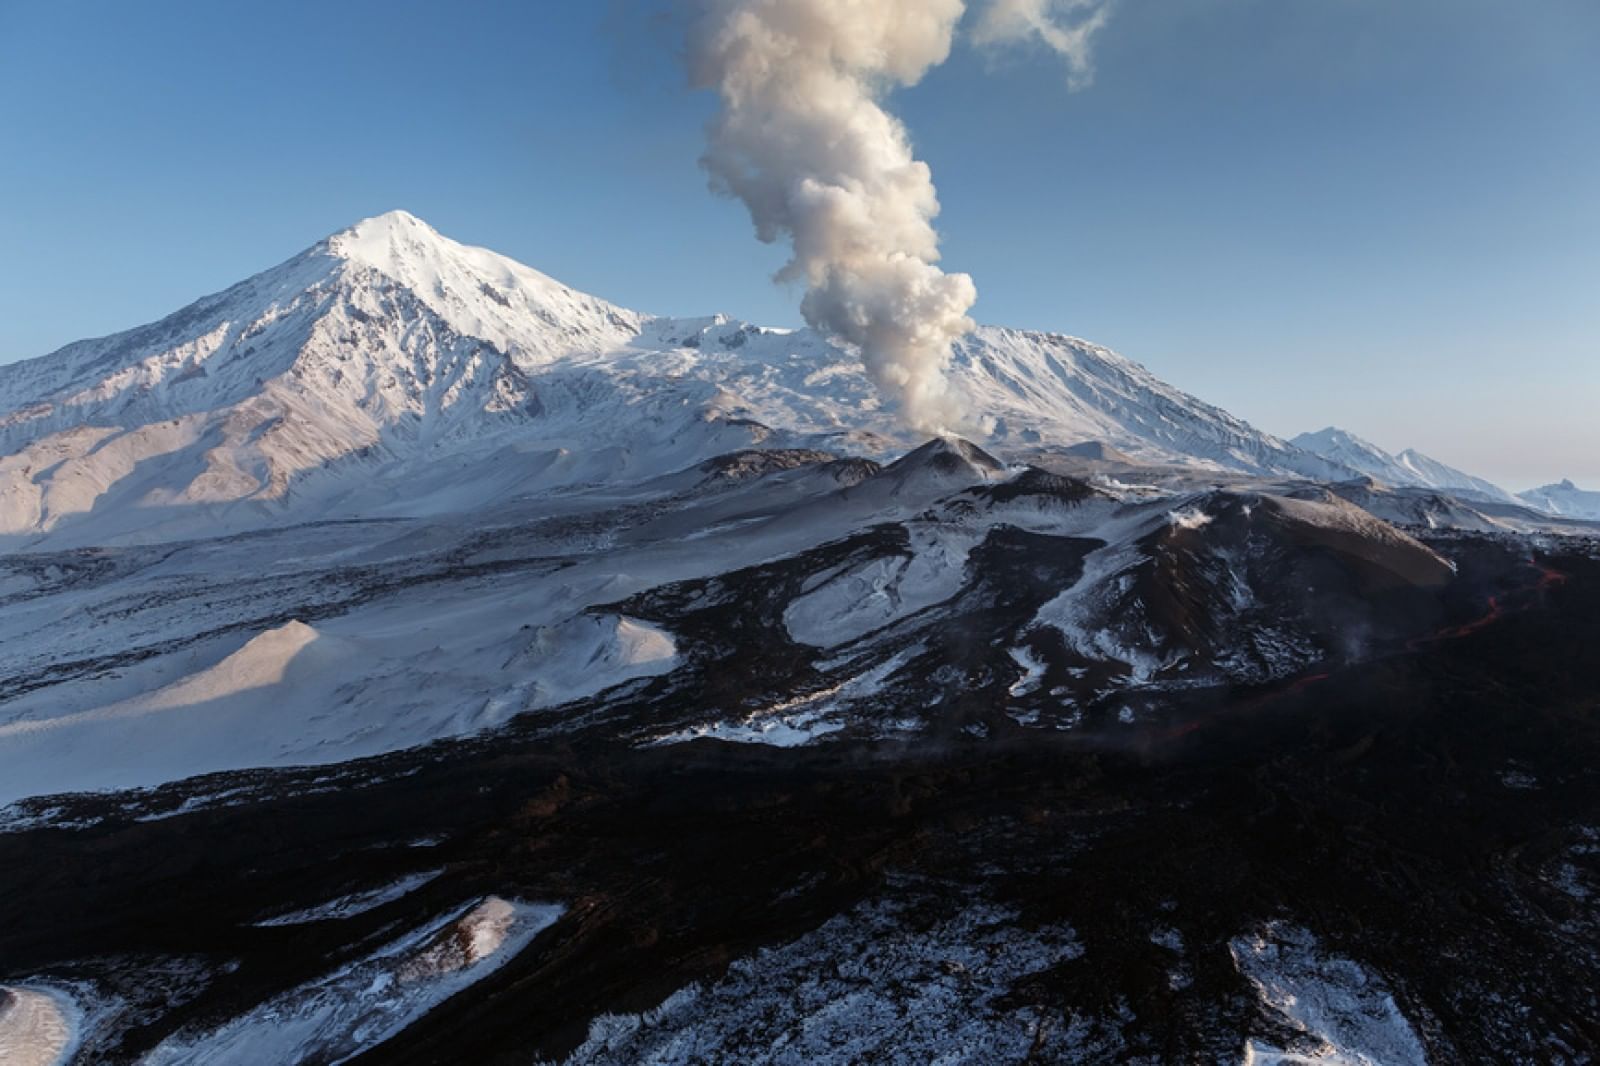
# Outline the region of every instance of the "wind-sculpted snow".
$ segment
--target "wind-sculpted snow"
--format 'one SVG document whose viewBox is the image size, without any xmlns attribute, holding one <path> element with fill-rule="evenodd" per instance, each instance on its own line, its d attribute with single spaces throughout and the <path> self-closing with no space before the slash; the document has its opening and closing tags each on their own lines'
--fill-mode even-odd
<svg viewBox="0 0 1600 1066">
<path fill-rule="evenodd" d="M 483 979 L 523 950 L 538 934 L 559 920 L 565 908 L 559 905 L 521 903 L 492 896 L 462 910 L 430 928 L 409 933 L 367 957 L 341 967 L 312 984 L 289 991 L 210 1032 L 185 1032 L 165 1040 L 142 1060 L 145 1066 L 246 1066 L 266 1062 L 343 1062 L 389 1039 L 440 1002 Z"/>
<path fill-rule="evenodd" d="M 679 663 L 676 646 L 671 636 L 659 628 L 626 617 L 584 615 L 557 626 L 540 628 L 525 651 L 507 664 L 507 669 L 534 677 L 525 706 L 534 707 L 556 705 L 592 695 L 608 687 L 637 678 L 657 676 L 671 671 Z"/>
</svg>

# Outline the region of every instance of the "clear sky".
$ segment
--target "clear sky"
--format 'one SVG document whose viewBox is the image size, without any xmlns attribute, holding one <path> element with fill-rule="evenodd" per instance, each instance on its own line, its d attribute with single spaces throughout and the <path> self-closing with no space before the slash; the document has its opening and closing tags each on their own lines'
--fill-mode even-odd
<svg viewBox="0 0 1600 1066">
<path fill-rule="evenodd" d="M 1118 349 L 1179 386 L 1283 436 L 1336 423 L 1395 451 L 1410 446 L 1516 489 L 1566 476 L 1600 489 L 1600 2 L 1573 0 L 1121 0 L 1097 42 L 1095 83 L 1072 94 L 1053 56 L 1023 52 L 997 58 L 959 44 L 950 62 L 893 100 L 940 186 L 946 267 L 977 278 L 981 321 L 1070 332 Z M 0 0 L 0 363 L 148 321 L 267 267 L 362 217 L 403 206 L 455 239 L 491 246 L 578 287 L 643 310 L 685 315 L 720 310 L 771 324 L 795 323 L 798 294 L 770 284 L 783 251 L 757 244 L 741 206 L 710 196 L 697 162 L 713 101 L 686 89 L 664 0 L 421 3 L 408 0 L 256 3 Z"/>
</svg>

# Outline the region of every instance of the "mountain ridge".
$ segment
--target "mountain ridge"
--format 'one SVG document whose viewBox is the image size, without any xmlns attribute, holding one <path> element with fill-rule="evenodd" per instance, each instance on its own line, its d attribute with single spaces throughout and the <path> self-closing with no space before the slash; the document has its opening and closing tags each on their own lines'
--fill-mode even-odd
<svg viewBox="0 0 1600 1066">
<path fill-rule="evenodd" d="M 334 234 L 284 262 L 143 327 L 80 342 L 0 370 L 0 535 L 18 547 L 72 526 L 67 542 L 158 538 L 215 528 L 244 529 L 283 521 L 480 505 L 513 492 L 652 477 L 751 446 L 840 448 L 888 459 L 918 443 L 880 402 L 852 353 L 813 331 L 764 328 L 720 315 L 686 318 L 648 316 L 583 293 L 497 253 L 456 243 L 404 211 L 391 211 Z M 956 346 L 949 374 L 954 388 L 981 414 L 973 433 L 991 447 L 1022 451 L 1098 441 L 1142 462 L 1279 477 L 1338 478 L 1351 473 L 1168 385 L 1134 361 L 1077 338 L 984 326 Z"/>
<path fill-rule="evenodd" d="M 1559 482 L 1537 487 L 1518 494 L 1518 500 L 1557 516 L 1590 520 L 1600 520 L 1600 491 L 1579 489 L 1569 477 Z"/>
<path fill-rule="evenodd" d="M 1312 433 L 1302 433 L 1291 439 L 1291 443 L 1389 485 L 1451 491 L 1496 502 L 1516 504 L 1523 502 L 1497 485 L 1449 466 L 1411 448 L 1392 454 L 1355 434 L 1334 426 Z"/>
</svg>

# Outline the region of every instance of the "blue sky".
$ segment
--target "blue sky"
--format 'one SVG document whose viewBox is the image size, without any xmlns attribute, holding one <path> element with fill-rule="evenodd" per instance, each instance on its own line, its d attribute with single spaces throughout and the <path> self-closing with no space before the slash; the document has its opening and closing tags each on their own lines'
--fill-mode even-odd
<svg viewBox="0 0 1600 1066">
<path fill-rule="evenodd" d="M 1021 51 L 995 58 L 960 45 L 949 63 L 893 100 L 940 186 L 946 267 L 975 275 L 982 321 L 1070 332 L 1116 348 L 1179 385 L 1280 435 L 1337 423 L 1395 451 L 1408 445 L 1517 489 L 1566 475 L 1600 489 L 1600 4 L 1587 0 L 1122 0 L 1097 43 L 1095 84 L 1071 94 L 1053 57 Z M 756 243 L 741 207 L 709 195 L 697 162 L 712 101 L 686 90 L 661 0 L 578 3 L 147 3 L 0 0 L 0 363 L 150 320 L 268 266 L 362 217 L 403 206 L 459 240 L 492 246 L 576 286 L 643 310 L 687 314 L 718 310 L 773 324 L 795 323 L 798 294 L 770 284 L 783 251 Z"/>
</svg>

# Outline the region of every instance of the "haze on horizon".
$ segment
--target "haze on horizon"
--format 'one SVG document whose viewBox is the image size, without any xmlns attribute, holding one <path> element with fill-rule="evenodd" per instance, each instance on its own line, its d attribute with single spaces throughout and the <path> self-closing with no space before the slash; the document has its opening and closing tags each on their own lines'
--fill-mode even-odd
<svg viewBox="0 0 1600 1066">
<path fill-rule="evenodd" d="M 1395 452 L 1409 446 L 1516 491 L 1566 477 L 1600 489 L 1600 68 L 1600 8 L 1585 0 L 1549 0 L 1532 9 L 1476 0 L 1287 5 L 1267 0 L 1121 0 L 1095 39 L 1094 81 L 1070 92 L 1061 62 L 1041 49 L 991 53 L 961 34 L 950 60 L 889 101 L 938 183 L 943 266 L 976 277 L 979 321 L 1071 333 L 1115 348 L 1177 385 L 1283 436 L 1336 424 Z M 683 315 L 721 310 L 772 324 L 796 324 L 799 292 L 771 284 L 785 251 L 755 243 L 740 206 L 708 195 L 698 159 L 714 101 L 684 84 L 676 31 L 657 0 L 539 9 L 482 1 L 443 11 L 420 4 L 283 5 L 242 33 L 238 12 L 187 1 L 140 9 L 100 3 L 20 1 L 0 8 L 0 247 L 0 363 L 43 354 L 69 341 L 141 325 L 259 271 L 360 218 L 403 206 L 453 238 L 494 248 L 588 292 L 640 309 Z"/>
</svg>

